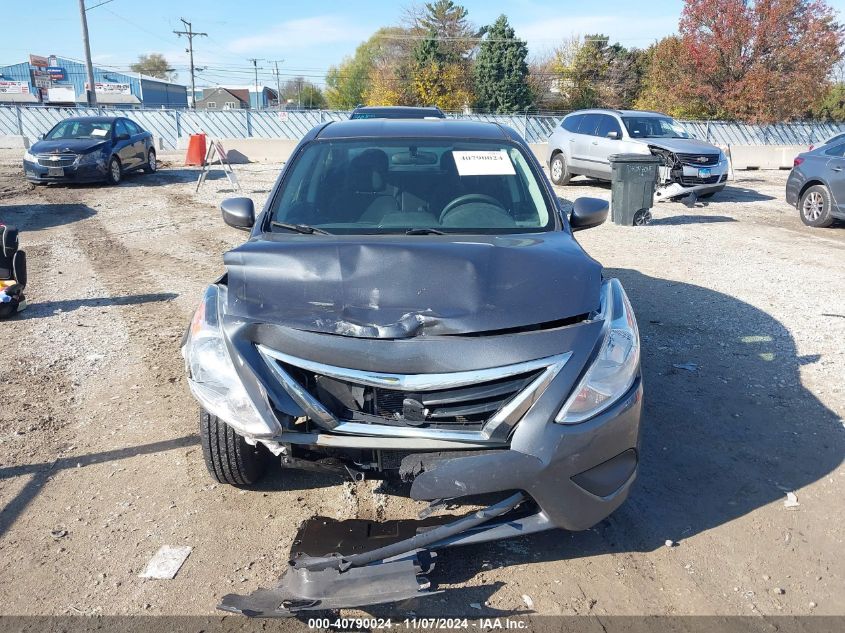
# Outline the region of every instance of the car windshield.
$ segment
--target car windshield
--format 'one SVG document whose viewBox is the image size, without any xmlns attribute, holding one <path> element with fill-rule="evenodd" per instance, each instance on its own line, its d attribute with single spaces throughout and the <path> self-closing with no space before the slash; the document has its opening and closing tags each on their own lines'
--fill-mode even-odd
<svg viewBox="0 0 845 633">
<path fill-rule="evenodd" d="M 112 128 L 112 123 L 107 121 L 103 122 L 78 120 L 65 120 L 56 125 L 45 137 L 46 140 L 82 139 L 99 140 L 104 140 L 110 136 Z"/>
<path fill-rule="evenodd" d="M 538 174 L 519 147 L 506 142 L 435 139 L 367 139 L 363 140 L 327 140 L 310 143 L 294 160 L 269 208 L 273 230 L 291 230 L 292 225 L 304 225 L 337 234 L 428 232 L 433 233 L 515 233 L 554 229 L 553 216 Z"/>
<path fill-rule="evenodd" d="M 690 134 L 679 124 L 670 117 L 638 116 L 623 116 L 622 119 L 631 138 L 690 138 Z"/>
</svg>

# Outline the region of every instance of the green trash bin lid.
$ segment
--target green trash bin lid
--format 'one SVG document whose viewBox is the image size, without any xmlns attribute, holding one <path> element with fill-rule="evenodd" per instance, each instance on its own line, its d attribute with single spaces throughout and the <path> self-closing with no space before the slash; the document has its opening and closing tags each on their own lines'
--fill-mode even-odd
<svg viewBox="0 0 845 633">
<path fill-rule="evenodd" d="M 638 163 L 659 163 L 660 159 L 656 156 L 651 154 L 644 154 L 625 153 L 621 154 L 613 154 L 608 157 L 609 162 Z"/>
</svg>

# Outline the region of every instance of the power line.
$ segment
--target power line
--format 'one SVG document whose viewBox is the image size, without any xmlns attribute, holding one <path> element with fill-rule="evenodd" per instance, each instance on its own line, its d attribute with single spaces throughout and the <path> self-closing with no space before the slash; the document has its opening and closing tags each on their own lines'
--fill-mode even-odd
<svg viewBox="0 0 845 633">
<path fill-rule="evenodd" d="M 258 93 L 258 72 L 257 61 L 266 61 L 262 59 L 252 58 L 248 58 L 247 62 L 248 61 L 252 62 L 255 74 L 255 86 L 256 104 L 256 108 L 260 109 L 262 104 Z"/>
<path fill-rule="evenodd" d="M 104 0 L 94 5 L 86 8 L 86 11 L 89 11 L 93 9 L 104 5 L 114 1 L 115 0 Z"/>
<path fill-rule="evenodd" d="M 276 81 L 277 91 L 277 105 L 278 109 L 281 109 L 281 93 L 280 78 L 278 64 L 284 62 L 283 58 L 282 60 L 270 60 L 274 65 Z"/>
<path fill-rule="evenodd" d="M 195 72 L 193 52 L 193 38 L 197 36 L 207 36 L 207 33 L 201 32 L 194 32 L 192 29 L 192 23 L 182 18 L 179 19 L 185 26 L 187 30 L 183 31 L 173 31 L 178 36 L 185 35 L 188 39 L 188 47 L 187 52 L 189 52 L 191 83 L 191 96 L 190 103 L 192 109 L 195 109 L 196 86 L 195 85 Z"/>
</svg>

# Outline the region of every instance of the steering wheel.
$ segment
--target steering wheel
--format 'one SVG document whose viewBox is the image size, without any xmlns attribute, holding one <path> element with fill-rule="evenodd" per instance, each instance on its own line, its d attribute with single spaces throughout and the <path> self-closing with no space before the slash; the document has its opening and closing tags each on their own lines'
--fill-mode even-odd
<svg viewBox="0 0 845 633">
<path fill-rule="evenodd" d="M 498 208 L 504 213 L 507 213 L 500 201 L 490 195 L 475 193 L 470 193 L 458 197 L 448 203 L 441 213 L 439 218 L 441 225 L 445 217 L 455 209 L 466 204 L 475 202 L 492 205 Z"/>
</svg>

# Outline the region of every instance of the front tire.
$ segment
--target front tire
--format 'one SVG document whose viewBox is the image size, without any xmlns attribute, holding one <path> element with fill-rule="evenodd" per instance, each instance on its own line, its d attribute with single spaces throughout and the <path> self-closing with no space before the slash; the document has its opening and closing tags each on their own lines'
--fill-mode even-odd
<svg viewBox="0 0 845 633">
<path fill-rule="evenodd" d="M 205 463 L 211 476 L 218 482 L 238 486 L 251 486 L 261 480 L 265 473 L 269 459 L 269 452 L 261 445 L 251 446 L 228 425 L 218 418 L 201 409 L 200 414 L 200 435 Z"/>
<path fill-rule="evenodd" d="M 157 169 L 157 165 L 156 154 L 154 150 L 150 149 L 148 156 L 148 160 L 143 169 L 144 173 L 150 174 L 155 173 Z"/>
<path fill-rule="evenodd" d="M 562 153 L 557 153 L 552 158 L 550 164 L 550 175 L 552 182 L 556 185 L 567 185 L 570 181 L 572 176 L 569 172 L 565 159 Z"/>
<path fill-rule="evenodd" d="M 118 185 L 122 178 L 122 166 L 119 159 L 115 156 L 112 156 L 108 164 L 107 179 L 108 184 L 113 185 Z"/>
<path fill-rule="evenodd" d="M 826 186 L 822 185 L 813 185 L 806 190 L 801 197 L 799 204 L 799 213 L 802 221 L 805 225 L 818 228 L 830 227 L 834 220 L 832 213 L 832 201 L 830 193 Z"/>
</svg>

